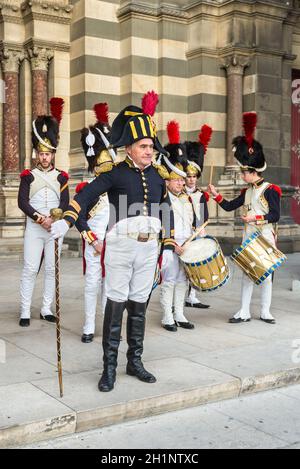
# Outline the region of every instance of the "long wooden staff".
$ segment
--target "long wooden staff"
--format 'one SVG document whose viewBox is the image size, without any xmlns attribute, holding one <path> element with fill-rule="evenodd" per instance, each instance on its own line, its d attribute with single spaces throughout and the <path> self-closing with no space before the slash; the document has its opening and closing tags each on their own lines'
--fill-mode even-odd
<svg viewBox="0 0 300 469">
<path fill-rule="evenodd" d="M 210 172 L 210 176 L 209 183 L 211 186 L 213 178 L 214 165 L 211 165 Z"/>
<path fill-rule="evenodd" d="M 62 369 L 61 346 L 61 333 L 60 310 L 60 264 L 59 247 L 59 243 L 58 239 L 54 239 L 55 245 L 54 244 L 55 253 L 55 289 L 56 311 L 56 327 L 57 349 L 57 360 L 58 376 L 60 393 L 60 397 L 63 398 L 63 380 Z M 63 218 L 63 212 L 60 208 L 50 210 L 50 214 L 54 222 Z"/>
</svg>

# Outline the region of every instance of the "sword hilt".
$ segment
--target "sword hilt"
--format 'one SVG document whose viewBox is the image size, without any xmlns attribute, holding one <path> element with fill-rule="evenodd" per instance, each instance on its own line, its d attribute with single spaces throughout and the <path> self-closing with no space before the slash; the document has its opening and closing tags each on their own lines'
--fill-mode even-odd
<svg viewBox="0 0 300 469">
<path fill-rule="evenodd" d="M 55 222 L 62 219 L 63 217 L 63 210 L 60 208 L 54 208 L 50 210 L 50 215 L 54 222 Z"/>
</svg>

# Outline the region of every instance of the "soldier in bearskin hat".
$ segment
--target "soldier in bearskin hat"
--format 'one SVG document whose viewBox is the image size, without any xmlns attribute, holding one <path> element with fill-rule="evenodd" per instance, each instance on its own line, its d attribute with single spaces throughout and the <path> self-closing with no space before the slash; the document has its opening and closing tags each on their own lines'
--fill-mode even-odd
<svg viewBox="0 0 300 469">
<path fill-rule="evenodd" d="M 267 168 L 267 164 L 265 158 L 262 145 L 258 141 L 254 139 L 254 134 L 257 121 L 257 117 L 256 113 L 244 113 L 243 120 L 245 135 L 237 137 L 233 139 L 233 151 L 241 170 L 242 178 L 248 185 L 237 198 L 231 201 L 227 201 L 218 193 L 212 184 L 209 188 L 216 202 L 226 211 L 232 211 L 244 206 L 244 212 L 242 219 L 244 223 L 243 242 L 252 234 L 259 229 L 264 237 L 275 246 L 276 240 L 276 225 L 279 221 L 280 217 L 280 200 L 282 193 L 279 187 L 264 180 L 263 173 Z M 243 273 L 242 288 L 242 303 L 241 308 L 236 315 L 228 321 L 233 324 L 237 323 L 248 322 L 251 320 L 250 307 L 254 283 Z M 270 311 L 272 296 L 272 276 L 269 276 L 261 285 L 261 308 L 260 319 L 269 324 L 275 324 L 275 320 Z"/>
<path fill-rule="evenodd" d="M 200 226 L 208 220 L 208 208 L 209 194 L 203 191 L 198 187 L 197 182 L 202 175 L 204 163 L 204 159 L 212 134 L 212 128 L 205 124 L 202 127 L 198 137 L 198 141 L 194 142 L 190 141 L 186 141 L 185 143 L 188 160 L 185 169 L 187 176 L 185 182 L 185 191 L 192 201 L 197 218 L 197 226 Z M 185 307 L 202 308 L 209 308 L 209 305 L 202 304 L 197 297 L 195 289 L 190 286 L 189 289 L 189 293 L 185 303 Z"/>
<path fill-rule="evenodd" d="M 55 273 L 54 242 L 49 231 L 52 221 L 50 214 L 50 209 L 57 208 L 66 209 L 69 203 L 68 174 L 54 167 L 54 159 L 59 141 L 59 126 L 62 116 L 63 102 L 62 98 L 52 98 L 50 102 L 51 115 L 37 117 L 32 124 L 32 142 L 36 167 L 31 170 L 24 170 L 21 174 L 21 179 L 18 197 L 18 205 L 26 216 L 26 226 L 24 240 L 24 265 L 21 282 L 21 298 L 20 327 L 26 327 L 30 326 L 31 306 L 32 296 L 36 278 L 43 258 L 45 263 L 45 277 L 42 308 L 40 318 L 50 322 L 57 321 L 51 310 L 55 289 Z"/>
<path fill-rule="evenodd" d="M 148 298 L 152 289 L 158 254 L 158 242 L 164 228 L 164 237 L 162 241 L 165 249 L 174 249 L 175 242 L 172 238 L 172 215 L 169 219 L 171 225 L 162 227 L 162 203 L 170 210 L 171 206 L 165 183 L 152 163 L 154 150 L 165 153 L 157 137 L 156 129 L 152 118 L 159 98 L 153 91 L 146 95 L 142 107 L 128 106 L 119 113 L 112 126 L 110 145 L 116 148 L 125 147 L 126 155 L 125 161 L 113 166 L 112 170 L 102 174 L 77 194 L 65 213 L 64 219 L 52 224 L 52 235 L 56 238 L 66 233 L 69 228 L 76 223 L 81 211 L 85 213 L 89 204 L 102 194 L 107 193 L 110 204 L 110 218 L 106 239 L 105 262 L 105 285 L 107 300 L 104 317 L 103 334 L 103 355 L 104 369 L 98 386 L 100 391 L 105 392 L 111 391 L 115 385 L 118 351 L 120 340 L 123 313 L 126 307 L 128 313 L 127 324 L 127 340 L 128 344 L 126 373 L 144 382 L 154 383 L 157 379 L 143 367 L 142 358 L 145 329 L 145 316 Z"/>
<path fill-rule="evenodd" d="M 102 307 L 105 306 L 105 292 L 101 258 L 101 253 L 103 248 L 103 244 L 109 219 L 109 209 L 108 196 L 104 194 L 92 201 L 87 208 L 87 216 L 83 219 L 82 212 L 76 223 L 76 227 L 80 231 L 83 244 L 85 284 L 85 322 L 81 339 L 82 343 L 89 343 L 93 341 L 95 330 L 95 321 L 98 297 L 102 294 Z M 107 103 L 100 103 L 93 106 L 97 121 L 95 125 L 82 129 L 81 142 L 88 164 L 88 170 L 96 177 L 111 170 L 116 160 L 116 155 L 113 149 L 109 149 L 109 141 L 111 133 L 111 128 L 109 124 L 108 106 Z M 76 193 L 79 194 L 91 181 L 77 184 Z M 86 231 L 86 223 L 89 229 Z"/>
</svg>

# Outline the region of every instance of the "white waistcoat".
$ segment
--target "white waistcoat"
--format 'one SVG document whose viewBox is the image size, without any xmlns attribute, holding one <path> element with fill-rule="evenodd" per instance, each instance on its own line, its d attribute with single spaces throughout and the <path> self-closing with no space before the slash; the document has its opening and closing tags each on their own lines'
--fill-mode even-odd
<svg viewBox="0 0 300 469">
<path fill-rule="evenodd" d="M 203 192 L 199 190 L 190 193 L 188 188 L 186 188 L 187 195 L 191 198 L 193 206 L 197 219 L 198 223 L 204 223 L 202 222 L 203 216 L 203 210 L 200 203 L 201 197 L 202 199 Z"/>
<path fill-rule="evenodd" d="M 247 189 L 245 196 L 244 211 L 243 215 L 265 215 L 269 213 L 269 205 L 267 201 L 264 196 L 265 191 L 271 185 L 267 182 L 262 183 L 259 187 L 251 186 Z M 274 242 L 274 228 L 273 224 L 267 224 L 260 225 L 250 224 L 245 225 L 244 238 L 249 236 L 256 231 L 261 231 L 263 235 L 270 241 Z"/>
<path fill-rule="evenodd" d="M 191 236 L 193 229 L 192 230 L 194 216 L 193 207 L 189 200 L 187 195 L 183 194 L 178 197 L 173 194 L 169 192 L 170 199 L 171 201 L 174 214 L 175 239 L 178 243 L 183 242 Z"/>
<path fill-rule="evenodd" d="M 36 168 L 31 172 L 34 176 L 34 180 L 30 187 L 30 192 L 29 196 L 30 200 L 30 205 L 38 212 L 44 215 L 49 215 L 52 208 L 58 208 L 60 201 L 60 184 L 57 178 L 60 173 L 55 169 L 51 171 L 47 172 L 43 172 Z"/>
</svg>

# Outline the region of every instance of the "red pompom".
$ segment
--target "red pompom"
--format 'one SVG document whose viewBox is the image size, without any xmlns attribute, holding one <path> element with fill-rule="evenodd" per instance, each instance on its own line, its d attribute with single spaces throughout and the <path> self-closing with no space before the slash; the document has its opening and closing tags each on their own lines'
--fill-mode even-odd
<svg viewBox="0 0 300 469">
<path fill-rule="evenodd" d="M 248 113 L 244 113 L 243 116 L 243 124 L 245 135 L 245 136 L 247 143 L 249 149 L 253 146 L 254 135 L 257 123 L 257 114 L 254 112 L 250 112 Z"/>
<path fill-rule="evenodd" d="M 276 185 L 273 184 L 269 186 L 269 189 L 273 189 L 274 190 L 278 193 L 281 198 L 282 196 L 282 191 L 280 187 Z"/>
<path fill-rule="evenodd" d="M 204 195 L 207 202 L 210 200 L 210 196 L 208 192 L 203 192 Z"/>
<path fill-rule="evenodd" d="M 24 177 L 31 175 L 31 171 L 27 169 L 25 169 L 25 171 L 24 169 L 20 175 L 21 178 Z"/>
<path fill-rule="evenodd" d="M 61 175 L 66 179 L 69 180 L 70 177 L 68 173 L 64 171 L 61 171 Z"/>
<path fill-rule="evenodd" d="M 50 110 L 52 117 L 54 117 L 57 121 L 59 125 L 60 125 L 62 118 L 64 104 L 64 100 L 62 98 L 54 97 L 50 99 Z"/>
<path fill-rule="evenodd" d="M 198 137 L 199 138 L 199 142 L 203 145 L 205 149 L 205 153 L 206 153 L 208 145 L 209 145 L 212 135 L 213 130 L 212 129 L 211 127 L 205 124 L 202 127 Z"/>
<path fill-rule="evenodd" d="M 154 91 L 149 91 L 143 96 L 142 101 L 142 105 L 143 113 L 152 116 L 155 114 L 157 105 L 159 102 L 159 98 L 158 94 Z"/>
<path fill-rule="evenodd" d="M 77 194 L 81 192 L 84 188 L 86 186 L 90 183 L 87 182 L 82 182 L 77 185 L 75 190 Z"/>
<path fill-rule="evenodd" d="M 180 142 L 180 136 L 179 123 L 174 120 L 172 121 L 170 121 L 167 125 L 167 130 L 169 142 L 171 144 L 179 144 Z"/>
<path fill-rule="evenodd" d="M 103 124 L 108 124 L 109 122 L 109 111 L 108 104 L 106 103 L 97 103 L 99 104 L 95 104 L 93 109 L 95 113 L 97 121 Z"/>
</svg>

